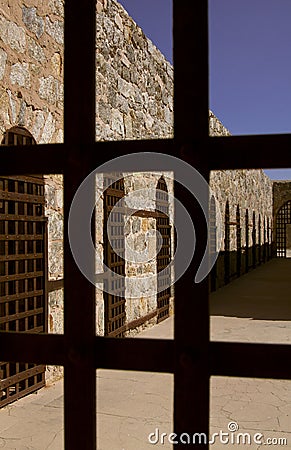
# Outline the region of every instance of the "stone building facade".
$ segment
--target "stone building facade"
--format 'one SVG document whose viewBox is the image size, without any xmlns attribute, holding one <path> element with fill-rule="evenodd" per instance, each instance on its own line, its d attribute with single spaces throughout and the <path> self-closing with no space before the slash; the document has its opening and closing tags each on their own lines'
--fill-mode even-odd
<svg viewBox="0 0 291 450">
<path fill-rule="evenodd" d="M 173 68 L 116 0 L 97 0 L 96 69 L 96 140 L 146 139 L 173 138 Z M 29 130 L 37 144 L 63 142 L 63 39 L 64 15 L 63 0 L 10 0 L 0 5 L 0 141 L 7 130 L 15 126 Z M 217 200 L 215 204 L 210 199 L 211 233 L 212 245 L 221 252 L 211 276 L 213 289 L 219 287 L 271 257 L 273 218 L 278 209 L 273 204 L 273 188 L 275 199 L 280 189 L 260 170 L 241 170 L 233 171 L 216 171 L 211 173 L 210 184 Z M 63 333 L 63 327 L 63 209 L 62 174 L 45 175 L 45 213 L 48 218 L 48 267 L 49 289 L 48 331 L 52 333 Z M 132 246 L 137 249 L 148 249 L 149 263 L 126 262 L 125 273 L 127 278 L 157 273 L 157 262 L 154 257 L 157 246 L 156 237 L 150 234 L 157 228 L 156 199 L 152 195 L 146 202 L 136 201 L 135 208 L 151 211 L 148 217 L 128 217 L 124 231 L 127 251 Z M 156 322 L 157 296 L 148 296 L 146 285 L 139 296 L 130 295 L 125 305 L 126 334 L 132 334 L 139 328 Z M 174 194 L 173 173 L 140 173 L 136 174 L 123 174 L 125 195 L 138 189 L 156 189 L 161 177 L 165 180 L 169 196 Z M 100 260 L 104 260 L 104 194 L 97 199 L 96 250 Z M 97 318 L 97 333 L 103 335 L 105 331 L 104 293 L 99 289 L 96 296 Z M 211 136 L 226 136 L 230 134 L 212 112 L 209 112 L 209 128 Z M 170 256 L 174 253 L 174 219 L 173 202 L 169 201 Z M 222 242 L 218 242 L 216 236 L 216 218 L 218 206 L 222 216 Z M 103 187 L 103 177 L 97 179 L 97 191 Z M 170 314 L 173 310 L 173 288 L 170 294 Z M 149 234 L 151 238 L 148 244 L 145 239 Z"/>
</svg>

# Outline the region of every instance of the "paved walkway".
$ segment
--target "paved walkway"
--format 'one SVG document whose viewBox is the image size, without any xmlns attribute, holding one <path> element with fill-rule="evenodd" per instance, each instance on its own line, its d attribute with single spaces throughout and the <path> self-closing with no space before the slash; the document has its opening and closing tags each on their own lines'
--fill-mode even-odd
<svg viewBox="0 0 291 450">
<path fill-rule="evenodd" d="M 169 434 L 172 430 L 173 375 L 103 370 L 97 370 L 98 396 L 97 401 L 98 435 L 98 450 L 146 450 L 151 448 L 168 449 L 173 448 L 169 443 L 153 445 L 147 441 L 149 433 L 153 433 L 156 429 Z M 274 260 L 212 294 L 210 302 L 211 318 L 211 338 L 217 340 L 281 343 L 291 342 L 291 260 Z M 211 433 L 228 432 L 228 424 L 235 421 L 239 426 L 239 432 L 250 433 L 243 438 L 251 441 L 251 445 L 229 443 L 230 448 L 264 449 L 268 438 L 274 439 L 277 445 L 268 445 L 268 448 L 291 448 L 291 381 L 279 380 L 266 380 L 219 377 L 213 377 L 211 381 Z M 46 388 L 0 410 L 0 449 L 11 450 L 59 450 L 63 449 L 63 391 L 62 380 Z M 173 338 L 173 317 L 159 325 L 142 333 L 141 337 L 156 338 Z M 216 443 L 209 448 L 221 450 L 229 447 L 216 438 Z M 257 432 L 264 434 L 260 444 L 253 441 Z M 278 445 L 281 438 L 287 439 L 287 445 Z M 233 439 L 238 439 L 238 432 L 232 434 Z M 260 434 L 255 438 L 260 441 Z"/>
</svg>

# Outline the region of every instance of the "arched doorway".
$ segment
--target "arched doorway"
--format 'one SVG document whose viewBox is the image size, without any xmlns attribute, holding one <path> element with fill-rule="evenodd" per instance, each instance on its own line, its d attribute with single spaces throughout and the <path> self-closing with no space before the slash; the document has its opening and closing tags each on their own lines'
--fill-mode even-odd
<svg viewBox="0 0 291 450">
<path fill-rule="evenodd" d="M 36 333 L 47 332 L 47 309 L 48 305 L 47 296 L 47 230 L 44 212 L 45 199 L 44 194 L 44 180 L 42 175 L 29 175 L 25 176 L 0 176 L 0 330 L 14 332 L 21 332 Z M 45 385 L 45 366 L 27 363 L 0 362 L 0 403 L 1 407 Z M 24 127 L 14 127 L 5 132 L 1 145 L 32 145 L 36 143 L 32 135 Z"/>
<path fill-rule="evenodd" d="M 291 200 L 289 200 L 280 208 L 277 214 L 276 219 L 276 256 L 282 258 L 291 257 Z"/>
</svg>

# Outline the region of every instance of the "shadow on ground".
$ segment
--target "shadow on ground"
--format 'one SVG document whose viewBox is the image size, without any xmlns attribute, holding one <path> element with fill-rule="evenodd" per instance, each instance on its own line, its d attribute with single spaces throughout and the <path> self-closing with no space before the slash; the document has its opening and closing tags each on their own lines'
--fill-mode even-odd
<svg viewBox="0 0 291 450">
<path fill-rule="evenodd" d="M 218 316 L 248 318 L 259 320 L 268 320 L 291 321 L 291 259 L 276 258 L 244 275 L 226 286 L 218 290 L 210 295 L 210 316 Z"/>
</svg>

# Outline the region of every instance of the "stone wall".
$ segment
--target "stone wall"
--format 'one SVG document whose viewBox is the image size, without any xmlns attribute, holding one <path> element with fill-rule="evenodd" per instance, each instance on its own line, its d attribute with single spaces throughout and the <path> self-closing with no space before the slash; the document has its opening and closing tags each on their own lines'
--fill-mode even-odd
<svg viewBox="0 0 291 450">
<path fill-rule="evenodd" d="M 216 267 L 217 273 L 217 288 L 228 282 L 225 278 L 225 270 L 226 258 L 229 258 L 229 281 L 233 278 L 264 262 L 270 258 L 272 253 L 272 226 L 273 221 L 272 200 L 272 182 L 266 174 L 261 170 L 250 170 L 243 169 L 239 170 L 212 171 L 210 177 L 210 185 L 218 202 L 222 221 L 222 242 L 216 244 L 221 251 Z M 238 260 L 238 237 L 240 236 L 241 253 L 239 263 Z M 226 222 L 226 205 L 228 201 L 229 211 L 228 226 Z M 226 234 L 229 234 L 228 245 L 226 243 Z M 247 225 L 247 214 L 248 216 L 248 228 Z"/>
<path fill-rule="evenodd" d="M 119 3 L 113 0 L 97 0 L 96 69 L 96 87 L 97 91 L 96 102 L 97 115 L 96 120 L 96 140 L 144 139 L 173 137 L 173 69 L 170 64 L 151 42 Z"/>
<path fill-rule="evenodd" d="M 0 134 L 14 125 L 24 125 L 33 135 L 37 143 L 62 142 L 63 138 L 63 25 L 63 5 L 61 0 L 52 0 L 45 3 L 39 0 L 27 0 L 26 2 L 18 1 L 2 2 L 0 9 Z"/>
</svg>

